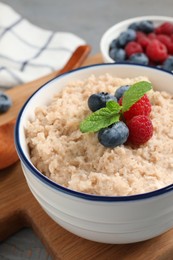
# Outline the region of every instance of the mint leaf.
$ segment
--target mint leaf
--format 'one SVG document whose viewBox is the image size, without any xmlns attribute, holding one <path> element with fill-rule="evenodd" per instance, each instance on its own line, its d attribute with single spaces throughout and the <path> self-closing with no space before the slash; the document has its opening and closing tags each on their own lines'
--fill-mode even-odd
<svg viewBox="0 0 173 260">
<path fill-rule="evenodd" d="M 122 112 L 128 111 L 132 105 L 136 103 L 145 93 L 152 89 L 152 84 L 146 81 L 142 81 L 134 84 L 124 93 L 122 103 Z"/>
<path fill-rule="evenodd" d="M 85 119 L 81 122 L 80 127 L 80 131 L 84 133 L 87 132 L 95 132 L 101 129 L 109 126 L 114 123 L 119 121 L 120 113 L 121 108 L 122 108 L 119 104 L 114 101 L 110 101 L 106 103 L 106 107 L 104 108 L 102 108 L 91 114 Z"/>
<path fill-rule="evenodd" d="M 108 108 L 110 112 L 117 113 L 119 113 L 121 109 L 121 107 L 117 102 L 113 101 L 108 101 L 106 104 L 106 108 Z"/>
</svg>

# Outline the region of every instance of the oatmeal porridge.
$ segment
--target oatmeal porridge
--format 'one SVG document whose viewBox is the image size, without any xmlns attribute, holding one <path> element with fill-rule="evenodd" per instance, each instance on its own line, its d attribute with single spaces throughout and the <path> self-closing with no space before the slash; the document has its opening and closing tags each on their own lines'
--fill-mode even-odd
<svg viewBox="0 0 173 260">
<path fill-rule="evenodd" d="M 110 196 L 122 196 L 149 192 L 166 186 L 173 183 L 173 98 L 169 93 L 151 90 L 147 94 L 152 105 L 152 110 L 150 115 L 154 130 L 152 138 L 147 143 L 135 148 L 128 145 L 121 145 L 114 148 L 106 148 L 99 143 L 96 133 L 82 133 L 79 128 L 80 123 L 90 112 L 87 103 L 88 98 L 91 94 L 104 91 L 105 92 L 114 93 L 117 88 L 122 85 L 129 85 L 144 80 L 149 80 L 144 77 L 139 77 L 132 79 L 124 79 L 112 77 L 111 75 L 106 74 L 97 78 L 93 75 L 83 81 L 77 81 L 69 83 L 63 90 L 56 94 L 48 106 L 35 108 L 35 120 L 27 122 L 26 133 L 27 141 L 30 151 L 31 161 L 38 169 L 42 173 L 57 183 L 68 188 L 81 192 L 92 194 Z"/>
</svg>

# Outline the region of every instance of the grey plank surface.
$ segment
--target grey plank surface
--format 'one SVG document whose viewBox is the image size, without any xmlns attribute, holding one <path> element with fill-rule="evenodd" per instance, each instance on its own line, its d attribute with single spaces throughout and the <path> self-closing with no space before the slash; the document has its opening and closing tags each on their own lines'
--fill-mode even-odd
<svg viewBox="0 0 173 260">
<path fill-rule="evenodd" d="M 93 53 L 99 52 L 99 43 L 102 35 L 109 27 L 118 22 L 128 18 L 144 15 L 162 15 L 173 16 L 173 1 L 171 0 L 132 0 L 87 0 L 89 1 L 81 0 L 36 0 L 6 0 L 1 2 L 9 4 L 18 12 L 33 23 L 46 29 L 57 31 L 68 31 L 77 34 L 93 46 Z"/>
<path fill-rule="evenodd" d="M 4 0 L 3 2 L 11 6 L 24 17 L 34 24 L 43 28 L 55 31 L 65 31 L 74 33 L 81 37 L 92 46 L 92 54 L 98 53 L 100 51 L 99 44 L 102 34 L 111 26 L 116 23 L 125 19 L 137 16 L 146 15 L 160 15 L 173 16 L 173 0 L 128 0 L 84 0 L 41 0 Z M 35 260 L 40 259 L 42 260 L 51 258 L 40 241 L 30 229 L 24 229 L 5 241 L 0 246 L 0 259 L 18 260 L 22 259 L 26 260 L 31 259 Z"/>
</svg>

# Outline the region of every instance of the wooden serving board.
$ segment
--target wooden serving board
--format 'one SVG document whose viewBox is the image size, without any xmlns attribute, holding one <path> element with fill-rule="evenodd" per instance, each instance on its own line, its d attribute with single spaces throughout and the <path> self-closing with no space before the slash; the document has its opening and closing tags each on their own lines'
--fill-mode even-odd
<svg viewBox="0 0 173 260">
<path fill-rule="evenodd" d="M 19 161 L 8 168 L 0 171 L 0 241 L 4 240 L 24 227 L 31 227 L 43 243 L 48 251 L 54 259 L 65 260 L 90 260 L 94 259 L 104 260 L 109 259 L 126 260 L 173 260 L 173 229 L 156 238 L 143 242 L 124 245 L 114 245 L 98 243 L 86 240 L 78 237 L 70 233 L 62 228 L 52 220 L 50 218 L 41 208 L 31 193 L 27 185 L 21 169 Z M 15 117 L 25 100 L 42 84 L 45 78 L 15 88 L 7 92 L 11 97 L 13 101 L 13 106 L 8 113 L 1 117 L 0 125 Z M 92 57 L 87 58 L 83 65 L 87 65 L 102 62 L 100 54 Z M 51 76 L 47 76 L 47 81 Z"/>
</svg>

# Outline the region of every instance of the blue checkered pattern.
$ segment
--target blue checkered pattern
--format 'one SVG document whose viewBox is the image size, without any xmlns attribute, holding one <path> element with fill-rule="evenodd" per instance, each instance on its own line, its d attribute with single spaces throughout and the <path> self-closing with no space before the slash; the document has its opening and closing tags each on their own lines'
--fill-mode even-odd
<svg viewBox="0 0 173 260">
<path fill-rule="evenodd" d="M 28 21 L 24 19 L 10 7 L 4 3 L 0 3 L 0 88 L 8 88 L 25 83 L 62 68 L 78 46 L 85 44 L 84 40 L 71 33 L 65 32 L 54 32 L 42 29 L 32 24 Z"/>
</svg>

